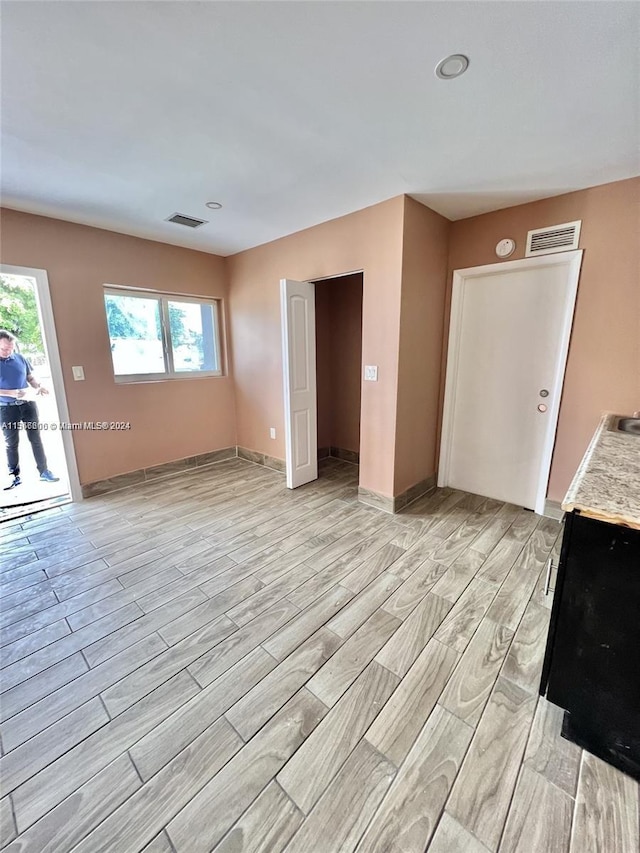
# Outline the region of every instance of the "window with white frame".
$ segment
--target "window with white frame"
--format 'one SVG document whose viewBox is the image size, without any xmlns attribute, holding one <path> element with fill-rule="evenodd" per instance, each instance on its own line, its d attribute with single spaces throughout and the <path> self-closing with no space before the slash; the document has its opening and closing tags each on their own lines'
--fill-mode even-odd
<svg viewBox="0 0 640 853">
<path fill-rule="evenodd" d="M 221 376 L 222 370 L 219 324 L 219 301 L 174 295 L 167 295 L 115 287 L 105 287 L 104 297 L 112 360 L 115 379 L 120 382 L 200 376 Z"/>
</svg>

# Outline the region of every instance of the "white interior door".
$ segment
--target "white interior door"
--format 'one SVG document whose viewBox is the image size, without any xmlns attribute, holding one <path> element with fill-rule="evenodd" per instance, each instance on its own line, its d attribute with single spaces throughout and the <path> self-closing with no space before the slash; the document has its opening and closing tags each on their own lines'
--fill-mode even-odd
<svg viewBox="0 0 640 853">
<path fill-rule="evenodd" d="M 315 289 L 312 283 L 281 279 L 281 301 L 283 348 L 286 457 L 286 483 L 288 488 L 294 488 L 316 479 L 318 475 L 317 454 L 316 350 L 315 333 Z"/>
<path fill-rule="evenodd" d="M 454 280 L 439 479 L 439 484 L 486 496 L 543 512 L 563 381 L 582 253 L 578 251 L 559 255 L 533 258 L 454 272 Z"/>
</svg>

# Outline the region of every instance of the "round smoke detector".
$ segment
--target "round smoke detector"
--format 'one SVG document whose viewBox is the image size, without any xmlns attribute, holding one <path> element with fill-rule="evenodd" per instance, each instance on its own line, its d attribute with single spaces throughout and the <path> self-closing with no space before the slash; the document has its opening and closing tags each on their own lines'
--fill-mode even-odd
<svg viewBox="0 0 640 853">
<path fill-rule="evenodd" d="M 445 80 L 453 79 L 461 75 L 467 70 L 469 63 L 468 59 L 465 55 L 459 54 L 453 54 L 440 61 L 435 69 L 435 73 L 438 78 Z"/>
</svg>

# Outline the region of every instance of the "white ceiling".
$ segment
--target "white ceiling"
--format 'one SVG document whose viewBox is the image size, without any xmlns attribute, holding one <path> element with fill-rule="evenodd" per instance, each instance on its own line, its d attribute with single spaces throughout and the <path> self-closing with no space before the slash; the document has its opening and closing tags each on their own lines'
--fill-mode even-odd
<svg viewBox="0 0 640 853">
<path fill-rule="evenodd" d="M 237 2 L 90 2 L 9 2 L 2 2 L 2 202 L 6 206 L 226 255 L 254 246 L 406 192 L 452 220 L 539 198 L 640 174 L 640 4 L 636 2 L 399 2 Z M 432 72 L 439 59 L 458 51 L 470 57 L 469 71 L 457 80 L 439 81 Z M 210 221 L 196 231 L 162 221 L 176 211 Z M 224 203 L 216 213 L 204 206 L 209 199 Z"/>
</svg>

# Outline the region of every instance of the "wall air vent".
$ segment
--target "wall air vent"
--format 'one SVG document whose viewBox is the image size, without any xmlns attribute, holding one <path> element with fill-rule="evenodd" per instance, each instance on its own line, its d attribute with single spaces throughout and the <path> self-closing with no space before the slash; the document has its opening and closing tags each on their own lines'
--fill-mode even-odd
<svg viewBox="0 0 640 853">
<path fill-rule="evenodd" d="M 581 224 L 581 220 L 528 231 L 525 257 L 568 251 L 578 249 Z"/>
<path fill-rule="evenodd" d="M 178 213 L 175 213 L 169 217 L 168 217 L 166 221 L 192 228 L 197 228 L 206 223 L 206 221 Z"/>
</svg>

